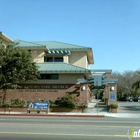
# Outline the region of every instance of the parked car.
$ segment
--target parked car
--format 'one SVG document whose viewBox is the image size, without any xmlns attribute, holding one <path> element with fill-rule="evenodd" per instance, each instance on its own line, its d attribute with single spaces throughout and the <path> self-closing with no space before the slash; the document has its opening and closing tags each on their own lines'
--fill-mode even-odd
<svg viewBox="0 0 140 140">
<path fill-rule="evenodd" d="M 140 100 L 140 96 L 138 97 L 136 97 L 132 100 L 135 102 L 139 102 Z"/>
<path fill-rule="evenodd" d="M 119 101 L 126 101 L 125 97 L 122 97 L 117 100 Z"/>
<path fill-rule="evenodd" d="M 126 101 L 133 102 L 133 97 L 126 97 Z"/>
</svg>

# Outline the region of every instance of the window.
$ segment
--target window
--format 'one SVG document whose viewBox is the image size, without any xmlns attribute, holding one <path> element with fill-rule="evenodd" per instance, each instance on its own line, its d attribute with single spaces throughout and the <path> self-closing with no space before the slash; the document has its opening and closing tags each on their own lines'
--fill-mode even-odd
<svg viewBox="0 0 140 140">
<path fill-rule="evenodd" d="M 44 62 L 63 62 L 63 57 L 44 57 Z"/>
<path fill-rule="evenodd" d="M 57 74 L 41 74 L 40 79 L 50 79 L 55 80 L 59 79 L 59 75 Z"/>
<path fill-rule="evenodd" d="M 44 57 L 44 62 L 53 62 L 53 57 Z"/>
<path fill-rule="evenodd" d="M 55 57 L 54 60 L 54 62 L 63 62 L 63 57 Z"/>
</svg>

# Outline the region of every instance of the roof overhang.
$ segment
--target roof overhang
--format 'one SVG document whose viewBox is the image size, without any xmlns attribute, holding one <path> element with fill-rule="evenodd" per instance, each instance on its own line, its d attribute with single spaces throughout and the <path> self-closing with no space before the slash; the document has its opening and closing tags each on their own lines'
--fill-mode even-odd
<svg viewBox="0 0 140 140">
<path fill-rule="evenodd" d="M 69 73 L 74 74 L 89 74 L 91 73 L 89 69 L 87 69 L 76 66 L 61 62 L 50 62 L 46 63 L 39 63 L 35 64 L 38 66 L 38 71 L 41 73 L 60 73 L 67 74 L 65 73 L 69 74 L 67 73 L 71 74 Z"/>
<path fill-rule="evenodd" d="M 91 51 L 87 51 L 87 56 L 89 64 L 94 64 L 94 60 L 92 50 Z"/>
<path fill-rule="evenodd" d="M 91 74 L 102 74 L 106 73 L 107 74 L 111 74 L 112 70 L 110 69 L 96 69 L 92 70 L 91 68 L 90 72 L 91 70 Z"/>
<path fill-rule="evenodd" d="M 17 45 L 15 46 L 20 47 L 23 49 L 36 50 L 41 50 L 48 51 L 49 49 L 44 45 L 36 44 L 38 43 L 29 42 L 21 40 L 15 40 L 15 42 Z"/>
<path fill-rule="evenodd" d="M 87 72 L 89 71 L 77 71 L 79 70 L 75 71 L 67 70 L 68 71 L 58 70 L 55 71 L 51 70 L 53 71 L 49 70 L 51 71 L 48 70 L 46 71 L 38 71 L 42 74 L 43 74 L 47 73 L 45 74 L 50 73 L 48 74 L 52 73 L 56 73 L 61 74 L 59 73 L 64 74 L 89 74 L 90 72 L 91 71 Z"/>
<path fill-rule="evenodd" d="M 2 39 L 8 43 L 10 43 L 14 41 L 1 32 L 0 33 L 0 38 Z"/>
</svg>

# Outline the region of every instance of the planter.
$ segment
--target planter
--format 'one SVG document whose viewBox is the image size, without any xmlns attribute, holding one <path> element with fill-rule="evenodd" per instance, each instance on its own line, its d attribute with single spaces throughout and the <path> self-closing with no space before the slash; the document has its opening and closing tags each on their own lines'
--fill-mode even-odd
<svg viewBox="0 0 140 140">
<path fill-rule="evenodd" d="M 118 104 L 110 104 L 109 107 L 109 112 L 113 113 L 117 113 Z"/>
<path fill-rule="evenodd" d="M 51 109 L 50 107 L 50 112 L 77 112 L 81 113 L 84 112 L 85 108 L 71 108 L 57 107 L 52 107 Z"/>
<path fill-rule="evenodd" d="M 70 108 L 56 107 L 51 107 L 50 109 L 49 107 L 49 112 L 74 112 L 77 113 L 75 112 L 81 113 L 85 112 L 86 108 Z M 0 112 L 27 112 L 28 108 L 29 107 L 0 107 Z"/>
<path fill-rule="evenodd" d="M 27 108 L 29 107 L 0 107 L 0 111 L 5 112 L 27 112 Z"/>
<path fill-rule="evenodd" d="M 117 108 L 111 108 L 113 109 L 110 108 L 109 112 L 112 113 L 117 113 Z"/>
</svg>

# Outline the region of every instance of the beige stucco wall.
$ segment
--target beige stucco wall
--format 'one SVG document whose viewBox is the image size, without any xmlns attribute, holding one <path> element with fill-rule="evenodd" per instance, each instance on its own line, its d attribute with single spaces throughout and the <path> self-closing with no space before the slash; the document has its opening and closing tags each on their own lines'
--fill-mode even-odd
<svg viewBox="0 0 140 140">
<path fill-rule="evenodd" d="M 44 61 L 44 50 L 31 50 L 32 55 L 34 62 L 39 63 L 43 63 Z"/>
<path fill-rule="evenodd" d="M 69 63 L 69 57 L 68 56 L 65 56 L 63 57 L 64 63 Z"/>
<path fill-rule="evenodd" d="M 74 51 L 76 52 L 71 52 L 71 55 L 69 56 L 63 56 L 63 62 L 68 63 L 72 65 L 73 65 L 81 67 L 88 69 L 89 67 L 89 65 L 87 57 L 87 53 L 83 51 Z M 32 55 L 34 62 L 39 63 L 44 63 L 44 50 L 31 50 Z"/>
<path fill-rule="evenodd" d="M 59 74 L 59 79 L 57 80 L 43 80 L 31 81 L 31 80 L 24 82 L 27 83 L 31 83 L 42 84 L 40 83 L 45 84 L 60 84 L 62 83 L 65 84 L 63 83 L 68 84 L 74 84 L 78 83 L 77 80 L 79 78 L 84 78 L 84 74 Z"/>
<path fill-rule="evenodd" d="M 82 67 L 88 69 L 88 62 L 87 57 L 87 53 L 83 51 L 74 51 L 76 52 L 71 52 L 71 55 L 69 57 L 69 63 L 76 66 Z"/>
</svg>

